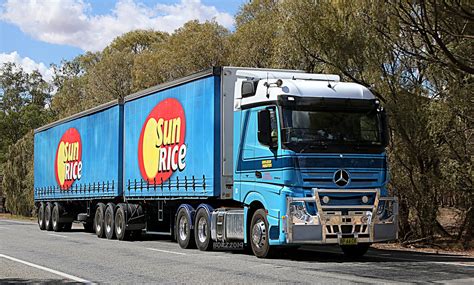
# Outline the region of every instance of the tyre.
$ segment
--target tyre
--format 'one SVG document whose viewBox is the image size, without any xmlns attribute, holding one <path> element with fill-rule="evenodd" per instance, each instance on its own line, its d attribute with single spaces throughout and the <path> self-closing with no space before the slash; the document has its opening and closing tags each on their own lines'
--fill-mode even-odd
<svg viewBox="0 0 474 285">
<path fill-rule="evenodd" d="M 366 243 L 365 244 L 361 244 L 348 246 L 341 246 L 342 251 L 343 251 L 345 256 L 352 258 L 358 258 L 363 256 L 368 250 L 370 246 L 370 244 Z"/>
<path fill-rule="evenodd" d="M 53 231 L 57 232 L 61 231 L 62 227 L 62 225 L 60 222 L 60 214 L 61 210 L 60 205 L 59 203 L 54 203 L 52 213 L 52 219 L 51 217 L 52 223 L 52 227 Z"/>
<path fill-rule="evenodd" d="M 115 217 L 115 204 L 113 203 L 108 203 L 105 211 L 104 218 L 104 227 L 105 235 L 107 239 L 114 239 L 115 237 L 115 227 L 114 223 Z"/>
<path fill-rule="evenodd" d="M 127 218 L 126 212 L 126 208 L 123 204 L 119 204 L 116 211 L 115 216 L 115 234 L 118 240 L 126 240 L 127 238 L 131 238 L 130 232 L 126 230 L 126 216 Z"/>
<path fill-rule="evenodd" d="M 193 237 L 193 233 L 191 229 L 191 225 L 192 223 L 189 217 L 185 208 L 181 208 L 178 212 L 176 220 L 176 236 L 179 246 L 184 249 L 194 248 L 195 246 L 195 241 Z"/>
<path fill-rule="evenodd" d="M 39 207 L 38 210 L 38 215 L 37 213 L 38 219 L 38 223 L 40 230 L 45 230 L 45 203 L 41 202 Z"/>
<path fill-rule="evenodd" d="M 66 222 L 68 223 L 63 223 L 62 226 L 62 230 L 68 232 L 66 231 L 71 231 L 72 226 L 72 222 Z"/>
<path fill-rule="evenodd" d="M 45 228 L 47 231 L 51 231 L 53 229 L 52 224 L 52 213 L 53 207 L 52 203 L 48 202 L 47 203 L 45 209 Z"/>
<path fill-rule="evenodd" d="M 260 258 L 268 258 L 274 255 L 276 249 L 269 245 L 269 235 L 268 237 L 269 229 L 268 222 L 266 217 L 266 213 L 264 209 L 259 209 L 255 211 L 252 217 L 250 228 L 250 233 L 249 240 L 251 245 L 252 251 L 254 255 Z"/>
<path fill-rule="evenodd" d="M 95 214 L 94 219 L 94 224 L 93 222 L 95 232 L 96 234 L 99 238 L 103 238 L 105 237 L 104 224 L 104 219 L 105 205 L 102 203 L 98 203 L 97 205 Z"/>
<path fill-rule="evenodd" d="M 198 249 L 202 251 L 207 251 L 212 250 L 213 246 L 213 242 L 211 238 L 210 225 L 210 216 L 205 208 L 200 208 L 197 213 L 195 219 L 194 234 L 195 238 L 195 242 Z"/>
</svg>

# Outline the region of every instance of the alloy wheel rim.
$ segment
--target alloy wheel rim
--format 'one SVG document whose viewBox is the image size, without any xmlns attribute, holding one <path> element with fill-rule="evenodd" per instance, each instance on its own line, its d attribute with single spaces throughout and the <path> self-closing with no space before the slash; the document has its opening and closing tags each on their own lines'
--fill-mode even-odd
<svg viewBox="0 0 474 285">
<path fill-rule="evenodd" d="M 252 241 L 255 246 L 260 249 L 261 248 L 266 244 L 266 227 L 264 222 L 260 218 L 254 225 L 252 231 Z"/>
<path fill-rule="evenodd" d="M 201 217 L 198 222 L 198 238 L 201 243 L 202 243 L 206 242 L 207 238 L 207 232 L 208 226 L 205 217 Z"/>
<path fill-rule="evenodd" d="M 180 219 L 179 224 L 179 233 L 180 239 L 184 241 L 185 240 L 187 239 L 187 222 L 186 217 L 182 216 Z"/>
</svg>

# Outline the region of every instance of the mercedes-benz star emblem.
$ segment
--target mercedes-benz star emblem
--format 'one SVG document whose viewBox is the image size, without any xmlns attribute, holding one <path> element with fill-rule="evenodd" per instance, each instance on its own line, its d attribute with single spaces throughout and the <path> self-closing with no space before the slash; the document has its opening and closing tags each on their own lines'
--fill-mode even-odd
<svg viewBox="0 0 474 285">
<path fill-rule="evenodd" d="M 350 177 L 348 172 L 342 169 L 338 169 L 334 174 L 333 180 L 335 184 L 339 186 L 339 187 L 343 187 L 347 185 L 349 183 Z"/>
</svg>

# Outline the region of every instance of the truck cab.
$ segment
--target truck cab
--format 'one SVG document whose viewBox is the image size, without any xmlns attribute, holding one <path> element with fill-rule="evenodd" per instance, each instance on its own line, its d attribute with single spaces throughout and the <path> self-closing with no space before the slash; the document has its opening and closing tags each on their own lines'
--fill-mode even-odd
<svg viewBox="0 0 474 285">
<path fill-rule="evenodd" d="M 367 88 L 355 83 L 340 82 L 339 76 L 301 73 L 247 70 L 236 73 L 234 100 L 234 180 L 233 199 L 244 204 L 244 219 L 247 224 L 244 235 L 245 242 L 250 244 L 255 255 L 263 257 L 271 253 L 277 246 L 311 244 L 339 244 L 347 255 L 363 255 L 371 243 L 397 239 L 397 200 L 387 192 L 388 173 L 386 149 L 388 142 L 387 118 L 379 101 Z"/>
</svg>

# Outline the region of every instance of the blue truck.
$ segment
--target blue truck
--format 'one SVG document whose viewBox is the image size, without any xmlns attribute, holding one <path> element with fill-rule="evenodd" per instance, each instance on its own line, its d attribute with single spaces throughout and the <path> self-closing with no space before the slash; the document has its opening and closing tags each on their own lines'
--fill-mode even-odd
<svg viewBox="0 0 474 285">
<path fill-rule="evenodd" d="M 355 83 L 341 82 L 338 75 L 312 74 L 301 71 L 228 67 L 216 67 L 177 80 L 150 88 L 58 121 L 35 130 L 34 141 L 34 194 L 40 230 L 69 230 L 73 222 L 83 223 L 85 228 L 101 238 L 125 240 L 137 238 L 142 232 L 170 234 L 182 248 L 197 248 L 207 250 L 239 244 L 251 249 L 257 257 L 268 257 L 283 247 L 295 247 L 306 244 L 339 244 L 346 255 L 359 256 L 364 254 L 371 243 L 397 239 L 397 198 L 390 196 L 387 189 L 388 175 L 386 148 L 388 141 L 387 119 L 380 102 L 368 89 Z"/>
</svg>

